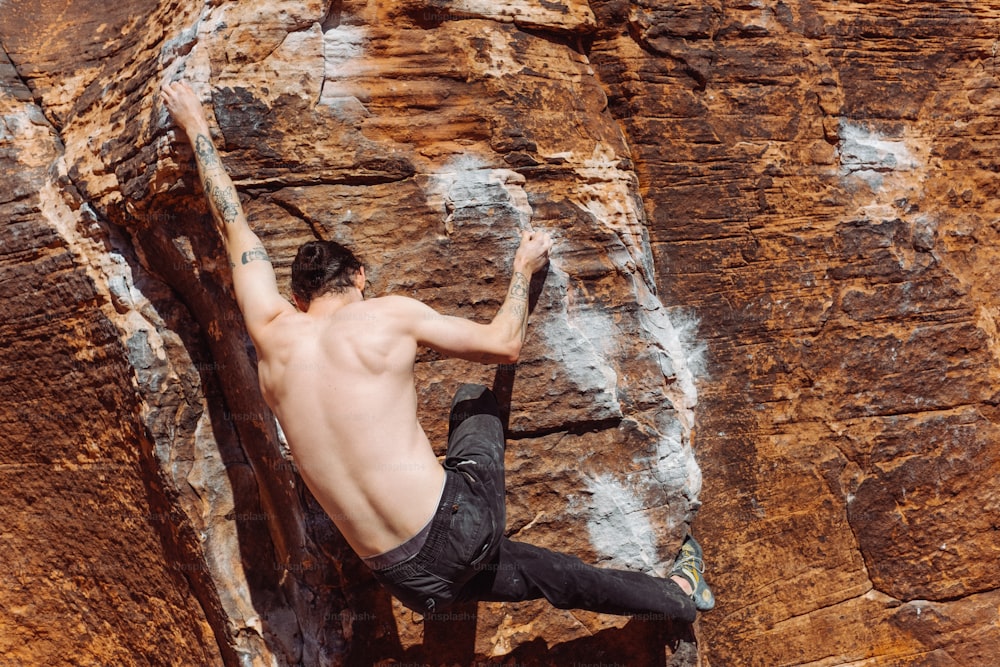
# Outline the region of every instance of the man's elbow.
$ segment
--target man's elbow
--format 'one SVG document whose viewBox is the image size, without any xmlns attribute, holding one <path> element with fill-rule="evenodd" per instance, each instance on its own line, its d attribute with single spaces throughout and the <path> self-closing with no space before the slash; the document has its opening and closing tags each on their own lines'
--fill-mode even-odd
<svg viewBox="0 0 1000 667">
<path fill-rule="evenodd" d="M 522 347 L 522 342 L 519 340 L 515 340 L 507 344 L 500 356 L 501 363 L 506 364 L 516 364 L 519 360 Z"/>
</svg>

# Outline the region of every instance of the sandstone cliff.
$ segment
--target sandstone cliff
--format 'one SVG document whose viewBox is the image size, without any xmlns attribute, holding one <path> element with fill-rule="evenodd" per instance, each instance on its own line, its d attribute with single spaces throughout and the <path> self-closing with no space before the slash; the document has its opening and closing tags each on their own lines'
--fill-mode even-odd
<svg viewBox="0 0 1000 667">
<path fill-rule="evenodd" d="M 1000 648 L 998 377 L 997 162 L 999 3 L 965 2 L 562 0 L 375 0 L 207 2 L 9 0 L 0 5 L 0 291 L 2 360 L 0 664 L 334 665 L 400 661 L 430 664 L 827 665 L 990 665 Z M 607 565 L 652 571 L 665 565 L 691 526 L 703 542 L 720 607 L 690 628 L 549 608 L 545 603 L 481 604 L 425 620 L 404 610 L 377 587 L 309 495 L 256 388 L 255 354 L 242 326 L 190 157 L 155 95 L 163 82 L 186 77 L 213 110 L 213 135 L 286 290 L 290 260 L 300 242 L 316 237 L 346 241 L 367 261 L 372 294 L 409 293 L 446 312 L 487 319 L 502 297 L 519 228 L 550 229 L 557 242 L 517 369 L 481 367 L 424 354 L 417 361 L 422 422 L 439 447 L 450 394 L 461 381 L 497 382 L 511 402 L 508 472 L 509 534 Z"/>
</svg>

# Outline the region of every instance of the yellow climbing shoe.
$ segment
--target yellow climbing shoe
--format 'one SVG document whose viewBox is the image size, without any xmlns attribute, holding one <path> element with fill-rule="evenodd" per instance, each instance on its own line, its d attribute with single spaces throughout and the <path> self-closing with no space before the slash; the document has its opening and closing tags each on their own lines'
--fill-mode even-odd
<svg viewBox="0 0 1000 667">
<path fill-rule="evenodd" d="M 702 556 L 702 549 L 693 536 L 687 535 L 670 571 L 670 576 L 678 575 L 686 579 L 691 584 L 692 590 L 691 596 L 697 609 L 701 611 L 709 611 L 715 607 L 715 599 L 713 594 L 704 578 L 704 564 Z"/>
</svg>

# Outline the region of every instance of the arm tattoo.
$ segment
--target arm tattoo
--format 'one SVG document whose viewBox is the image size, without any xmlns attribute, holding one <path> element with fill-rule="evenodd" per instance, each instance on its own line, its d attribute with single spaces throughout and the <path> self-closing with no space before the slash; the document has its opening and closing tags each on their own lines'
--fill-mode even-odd
<svg viewBox="0 0 1000 667">
<path fill-rule="evenodd" d="M 221 166 L 221 161 L 212 141 L 203 134 L 198 134 L 196 138 L 194 147 L 197 158 L 205 168 Z"/>
<path fill-rule="evenodd" d="M 528 279 L 520 272 L 515 272 L 511 282 L 505 302 L 498 311 L 498 314 L 506 312 L 522 322 L 522 338 L 523 338 L 526 322 L 527 303 L 529 294 L 529 286 Z"/>
<path fill-rule="evenodd" d="M 528 297 L 528 281 L 524 275 L 520 272 L 516 272 L 513 277 L 508 294 L 509 297 L 521 300 L 526 300 Z"/>
<path fill-rule="evenodd" d="M 241 262 L 244 266 L 245 265 L 255 260 L 261 260 L 271 262 L 265 249 L 262 245 L 258 245 L 249 250 L 242 253 Z"/>
<path fill-rule="evenodd" d="M 230 187 L 216 187 L 210 194 L 211 200 L 222 219 L 226 223 L 234 223 L 239 213 L 239 203 L 234 188 Z"/>
<path fill-rule="evenodd" d="M 203 184 L 204 191 L 209 200 L 225 223 L 234 223 L 240 212 L 238 197 L 232 187 L 219 187 L 215 186 L 210 178 L 206 177 Z"/>
<path fill-rule="evenodd" d="M 211 178 L 205 177 L 203 185 L 205 193 L 224 223 L 234 223 L 240 211 L 238 196 L 232 186 L 215 186 Z M 204 134 L 198 134 L 195 140 L 195 150 L 197 158 L 203 169 L 222 167 L 222 164 L 214 145 Z"/>
</svg>

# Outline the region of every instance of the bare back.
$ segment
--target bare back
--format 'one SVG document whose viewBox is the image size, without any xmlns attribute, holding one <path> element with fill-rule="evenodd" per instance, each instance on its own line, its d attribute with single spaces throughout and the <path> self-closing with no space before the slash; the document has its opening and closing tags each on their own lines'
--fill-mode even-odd
<svg viewBox="0 0 1000 667">
<path fill-rule="evenodd" d="M 322 316 L 296 312 L 278 317 L 255 342 L 260 356 L 260 381 L 262 393 L 279 420 L 303 479 L 352 547 L 361 557 L 389 551 L 419 531 L 434 514 L 445 475 L 417 418 L 417 402 L 412 371 L 418 344 L 409 330 L 397 296 L 348 303 Z"/>
</svg>

